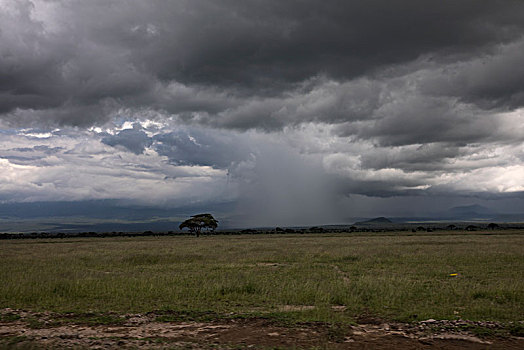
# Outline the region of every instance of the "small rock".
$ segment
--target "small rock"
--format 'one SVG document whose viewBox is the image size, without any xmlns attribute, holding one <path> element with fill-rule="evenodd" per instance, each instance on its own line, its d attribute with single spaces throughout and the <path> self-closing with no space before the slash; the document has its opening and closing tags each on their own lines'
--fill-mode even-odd
<svg viewBox="0 0 524 350">
<path fill-rule="evenodd" d="M 421 321 L 421 323 L 433 323 L 438 322 L 434 319 L 427 319 L 429 320 Z"/>
<path fill-rule="evenodd" d="M 342 312 L 346 310 L 347 308 L 346 306 L 340 305 L 336 305 L 331 307 L 333 311 L 338 312 Z"/>
</svg>

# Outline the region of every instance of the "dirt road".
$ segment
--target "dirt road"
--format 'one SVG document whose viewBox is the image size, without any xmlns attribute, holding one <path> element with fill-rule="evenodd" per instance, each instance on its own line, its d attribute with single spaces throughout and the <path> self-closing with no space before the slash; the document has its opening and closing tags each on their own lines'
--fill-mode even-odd
<svg viewBox="0 0 524 350">
<path fill-rule="evenodd" d="M 390 323 L 374 320 L 369 320 L 357 325 L 340 327 L 311 323 L 292 326 L 281 326 L 270 320 L 258 318 L 244 319 L 224 319 L 206 322 L 158 322 L 158 314 L 150 313 L 143 315 L 121 315 L 119 324 L 91 324 L 77 320 L 77 316 L 68 314 L 35 313 L 19 310 L 4 309 L 1 314 L 0 331 L 0 348 L 47 348 L 51 349 L 64 348 L 112 349 L 131 348 L 162 349 L 171 348 L 200 349 L 281 348 L 381 349 L 524 349 L 524 338 L 512 336 L 496 337 L 498 336 L 479 337 L 464 329 L 469 327 L 450 327 L 446 321 L 431 320 L 414 324 Z M 488 324 L 492 329 L 496 330 L 497 324 Z"/>
</svg>

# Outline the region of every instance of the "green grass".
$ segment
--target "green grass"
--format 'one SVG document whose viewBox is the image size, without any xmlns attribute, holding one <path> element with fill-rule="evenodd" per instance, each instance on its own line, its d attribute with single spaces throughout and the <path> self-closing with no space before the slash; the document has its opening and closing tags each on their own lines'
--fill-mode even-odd
<svg viewBox="0 0 524 350">
<path fill-rule="evenodd" d="M 21 319 L 21 316 L 17 314 L 13 313 L 8 313 L 4 314 L 0 314 L 0 321 L 5 322 L 10 322 L 17 321 Z"/>
<path fill-rule="evenodd" d="M 522 321 L 524 293 L 524 231 L 501 235 L 455 232 L 451 234 L 421 234 L 401 233 L 357 235 L 246 235 L 242 236 L 102 238 L 0 241 L 0 308 L 18 308 L 41 311 L 84 313 L 141 313 L 156 310 L 175 311 L 179 314 L 166 314 L 166 320 L 175 319 L 189 315 L 235 317 L 250 316 L 271 317 L 286 322 L 351 322 L 355 316 L 365 313 L 393 320 L 410 321 L 432 318 L 509 321 Z M 337 305 L 347 306 L 344 311 L 332 310 Z"/>
</svg>

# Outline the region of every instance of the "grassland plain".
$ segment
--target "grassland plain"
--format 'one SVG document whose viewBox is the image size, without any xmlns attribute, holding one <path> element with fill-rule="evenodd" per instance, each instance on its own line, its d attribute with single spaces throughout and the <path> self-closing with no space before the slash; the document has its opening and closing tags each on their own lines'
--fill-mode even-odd
<svg viewBox="0 0 524 350">
<path fill-rule="evenodd" d="M 38 311 L 86 313 L 142 313 L 152 311 L 178 311 L 177 317 L 231 317 L 263 316 L 286 322 L 307 322 L 348 323 L 365 314 L 403 322 L 430 319 L 456 319 L 510 321 L 521 321 L 524 313 L 524 232 L 505 231 L 501 234 L 474 232 L 413 234 L 409 233 L 312 235 L 253 235 L 190 237 L 137 237 L 131 238 L 22 240 L 0 241 L 0 307 Z"/>
</svg>

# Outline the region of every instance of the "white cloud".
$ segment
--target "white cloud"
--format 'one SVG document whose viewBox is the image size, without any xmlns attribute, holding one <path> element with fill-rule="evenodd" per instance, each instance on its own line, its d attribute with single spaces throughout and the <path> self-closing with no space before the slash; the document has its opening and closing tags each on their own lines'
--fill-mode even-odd
<svg viewBox="0 0 524 350">
<path fill-rule="evenodd" d="M 226 180 L 226 171 L 206 166 L 176 166 L 169 163 L 167 157 L 159 155 L 153 151 L 138 155 L 124 151 L 119 151 L 109 146 L 102 144 L 96 134 L 71 130 L 67 135 L 54 135 L 47 138 L 32 138 L 30 133 L 15 135 L 1 135 L 5 148 L 0 155 L 1 176 L 0 201 L 27 201 L 113 199 L 123 199 L 137 202 L 157 205 L 162 203 L 177 206 L 198 202 L 226 200 L 231 194 L 224 191 Z"/>
</svg>

